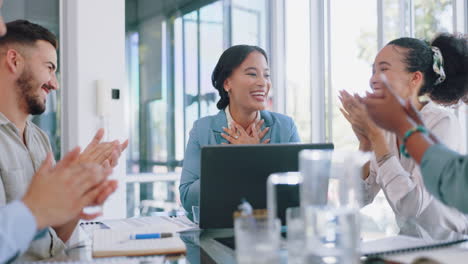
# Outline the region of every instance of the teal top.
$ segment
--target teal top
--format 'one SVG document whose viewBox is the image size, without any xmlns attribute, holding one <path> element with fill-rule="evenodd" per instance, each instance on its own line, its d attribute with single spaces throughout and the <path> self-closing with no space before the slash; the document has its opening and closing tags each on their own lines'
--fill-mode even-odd
<svg viewBox="0 0 468 264">
<path fill-rule="evenodd" d="M 192 213 L 192 206 L 199 206 L 199 185 L 201 158 L 201 146 L 216 145 L 229 142 L 220 135 L 224 132 L 222 127 L 228 127 L 225 110 L 220 110 L 217 115 L 209 116 L 200 119 L 195 122 L 191 131 L 184 158 L 183 167 L 179 189 L 181 202 L 187 212 Z M 262 129 L 269 127 L 270 129 L 262 140 L 270 139 L 270 143 L 294 143 L 301 142 L 294 121 L 288 116 L 277 113 L 266 111 L 260 111 L 260 115 L 264 122 Z"/>
<path fill-rule="evenodd" d="M 425 152 L 421 162 L 421 170 L 426 188 L 431 193 L 438 199 L 449 206 L 454 207 L 464 213 L 468 213 L 468 156 L 465 156 L 451 150 L 441 144 L 434 144 Z"/>
</svg>

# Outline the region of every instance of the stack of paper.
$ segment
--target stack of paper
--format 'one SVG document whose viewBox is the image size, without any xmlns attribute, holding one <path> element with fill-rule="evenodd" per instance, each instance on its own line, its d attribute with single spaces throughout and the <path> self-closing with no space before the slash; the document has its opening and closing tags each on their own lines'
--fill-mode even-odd
<svg viewBox="0 0 468 264">
<path fill-rule="evenodd" d="M 184 253 L 186 250 L 185 245 L 176 233 L 197 228 L 193 223 L 180 217 L 154 216 L 156 217 L 145 217 L 103 221 L 102 223 L 110 229 L 101 229 L 93 230 L 93 257 L 130 256 L 154 255 L 159 254 L 169 254 Z M 129 239 L 130 235 L 139 234 L 148 234 L 151 233 L 172 233 L 173 237 L 150 239 L 133 240 Z"/>
<path fill-rule="evenodd" d="M 184 216 L 173 217 L 161 216 L 153 216 L 151 217 L 144 217 L 110 220 L 103 221 L 101 222 L 111 229 L 117 229 L 121 230 L 137 228 L 146 227 L 153 227 L 162 229 L 166 230 L 163 232 L 180 232 L 190 230 L 198 227 Z"/>
<path fill-rule="evenodd" d="M 139 264 L 143 263 L 158 264 L 164 264 L 165 260 L 164 256 L 144 256 L 142 257 L 138 257 L 128 258 L 122 257 L 112 258 L 108 258 L 89 260 L 78 260 L 72 261 L 74 260 L 56 259 L 51 259 L 47 261 L 28 262 L 28 264 Z"/>
<path fill-rule="evenodd" d="M 168 254 L 185 253 L 186 250 L 185 245 L 176 233 L 175 236 L 166 238 L 133 240 L 129 239 L 130 235 L 135 234 L 160 233 L 166 231 L 162 229 L 152 228 L 137 228 L 132 230 L 123 230 L 107 229 L 95 230 L 93 236 L 93 257 L 129 256 L 157 255 L 158 254 Z"/>
</svg>

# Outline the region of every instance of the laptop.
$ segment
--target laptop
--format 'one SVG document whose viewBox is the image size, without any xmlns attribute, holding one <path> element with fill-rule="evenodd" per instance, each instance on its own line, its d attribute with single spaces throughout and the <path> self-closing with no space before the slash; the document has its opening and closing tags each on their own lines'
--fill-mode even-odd
<svg viewBox="0 0 468 264">
<path fill-rule="evenodd" d="M 268 176 L 273 173 L 282 172 L 298 171 L 299 163 L 299 151 L 306 149 L 319 149 L 330 150 L 334 148 L 333 144 L 264 144 L 260 145 L 226 145 L 206 146 L 202 148 L 201 155 L 200 198 L 200 214 L 199 225 L 201 229 L 233 228 L 233 213 L 244 198 L 251 204 L 254 209 L 265 209 L 267 202 L 266 184 Z M 299 206 L 299 188 L 296 184 L 291 186 L 282 186 L 278 190 L 278 215 L 285 226 L 285 212 L 286 208 Z"/>
</svg>

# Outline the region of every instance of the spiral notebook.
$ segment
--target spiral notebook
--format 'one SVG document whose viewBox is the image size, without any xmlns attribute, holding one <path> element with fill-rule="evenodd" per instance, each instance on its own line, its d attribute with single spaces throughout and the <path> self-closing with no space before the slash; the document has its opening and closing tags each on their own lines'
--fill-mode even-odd
<svg viewBox="0 0 468 264">
<path fill-rule="evenodd" d="M 458 244 L 468 241 L 468 238 L 464 238 L 434 242 L 428 242 L 422 239 L 406 236 L 401 235 L 399 236 L 390 237 L 377 240 L 364 242 L 361 249 L 362 255 L 369 257 L 386 255 L 406 253 L 418 251 L 429 250 L 439 248 L 447 247 Z"/>
<path fill-rule="evenodd" d="M 85 221 L 87 222 L 82 222 L 80 223 L 80 227 L 87 233 L 91 236 L 94 230 L 103 229 L 108 229 L 110 228 L 101 222 L 95 221 Z"/>
</svg>

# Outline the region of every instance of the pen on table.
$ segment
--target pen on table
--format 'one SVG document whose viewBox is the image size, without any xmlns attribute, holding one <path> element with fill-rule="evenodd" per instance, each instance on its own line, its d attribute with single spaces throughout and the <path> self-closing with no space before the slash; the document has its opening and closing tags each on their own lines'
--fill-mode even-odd
<svg viewBox="0 0 468 264">
<path fill-rule="evenodd" d="M 154 239 L 171 237 L 174 235 L 171 233 L 147 233 L 145 234 L 131 234 L 129 237 L 130 240 L 149 239 Z"/>
</svg>

